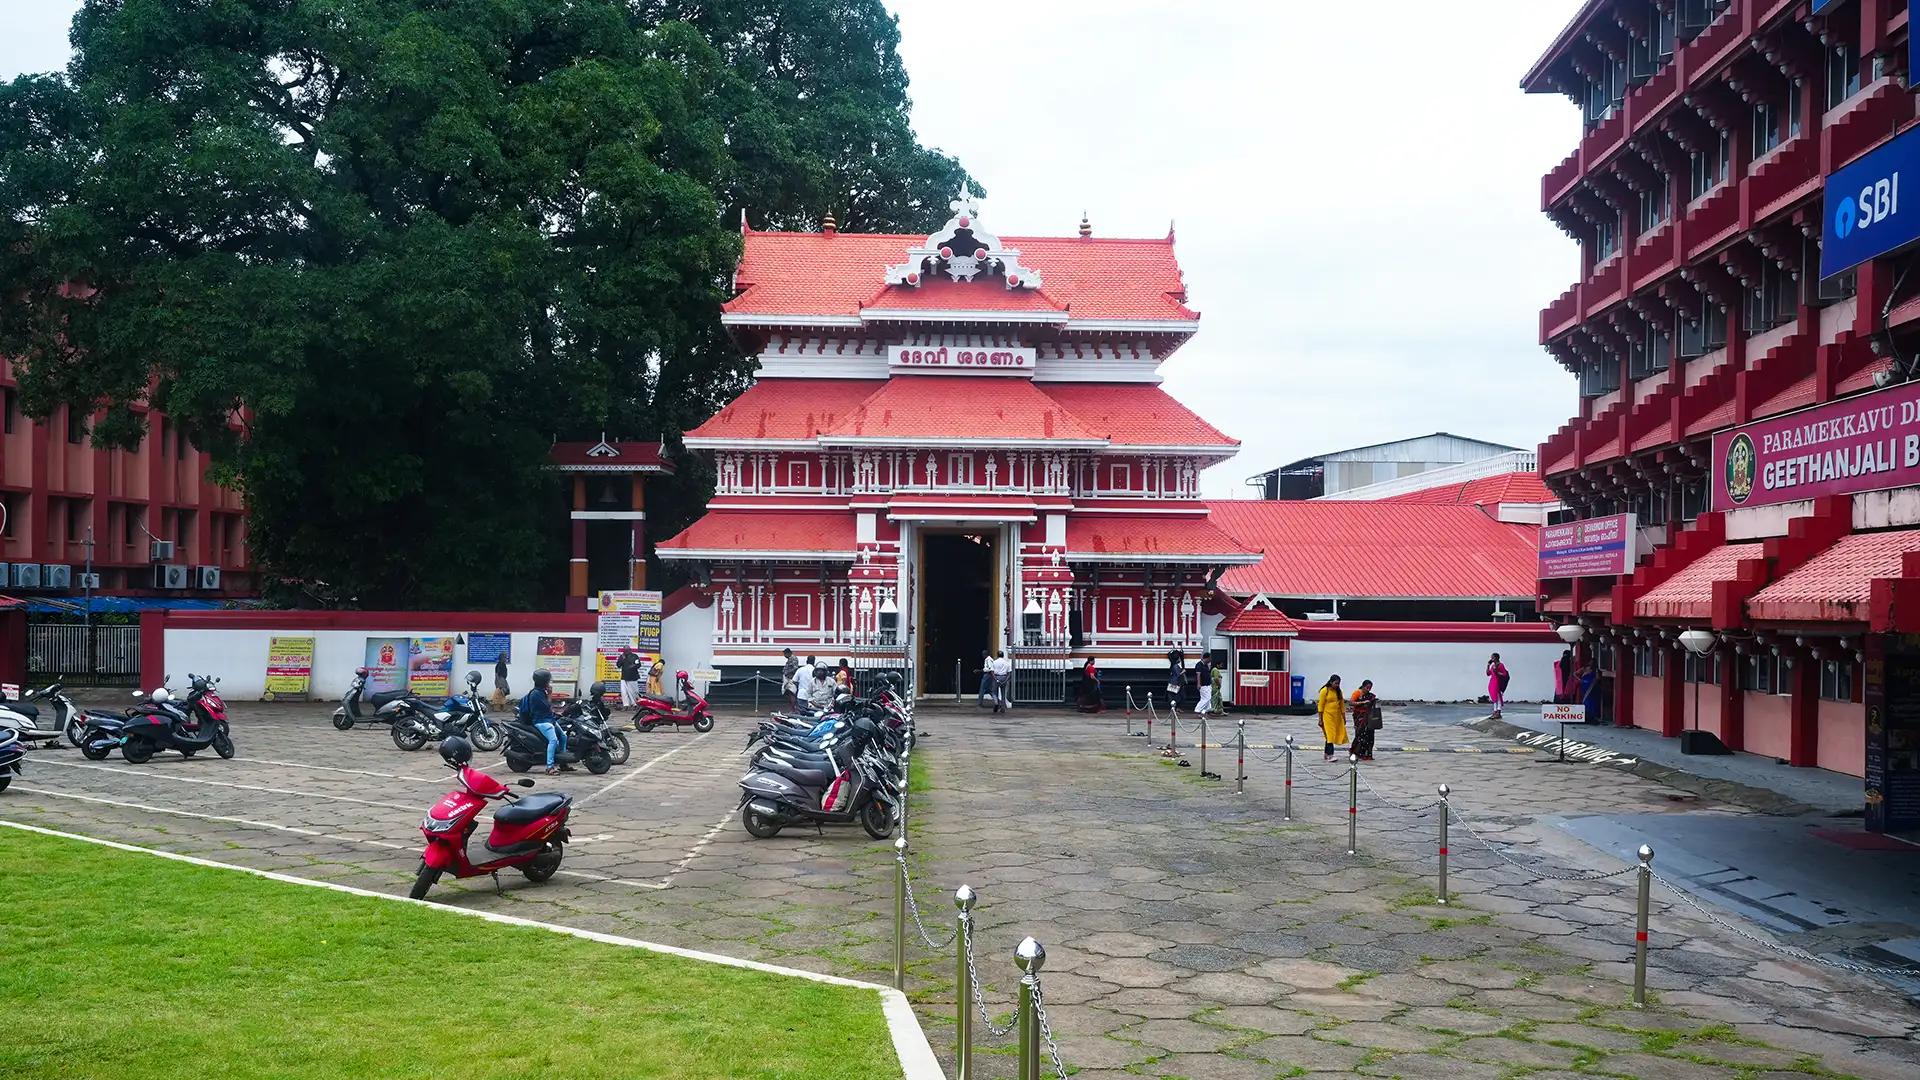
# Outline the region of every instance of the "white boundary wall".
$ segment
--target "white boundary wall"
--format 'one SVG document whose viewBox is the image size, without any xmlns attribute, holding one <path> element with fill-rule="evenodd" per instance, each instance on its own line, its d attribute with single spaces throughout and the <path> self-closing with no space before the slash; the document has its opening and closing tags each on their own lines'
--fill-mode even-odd
<svg viewBox="0 0 1920 1080">
<path fill-rule="evenodd" d="M 219 675 L 223 695 L 235 701 L 259 700 L 263 696 L 269 644 L 272 637 L 312 635 L 315 639 L 311 696 L 316 700 L 339 700 L 347 691 L 356 668 L 364 664 L 367 638 L 451 636 L 469 631 L 439 626 L 424 625 L 405 629 L 354 629 L 298 630 L 168 628 L 165 632 L 165 666 L 176 688 L 183 686 L 186 672 Z M 530 686 L 531 673 L 542 664 L 534 652 L 539 637 L 567 637 L 582 641 L 582 678 L 590 682 L 594 635 L 572 630 L 510 633 L 509 687 L 518 694 Z M 468 663 L 466 645 L 456 645 L 451 683 L 458 689 L 470 669 L 481 672 L 483 691 L 492 693 L 494 663 Z"/>
<path fill-rule="evenodd" d="M 1336 641 L 1303 639 L 1292 642 L 1292 674 L 1304 676 L 1308 701 L 1331 674 L 1339 674 L 1348 694 L 1364 679 L 1373 679 L 1376 694 L 1387 700 L 1443 701 L 1475 700 L 1487 695 L 1486 663 L 1491 653 L 1498 652 L 1511 675 L 1506 697 L 1511 701 L 1551 701 L 1553 694 L 1553 666 L 1567 646 L 1557 642 L 1523 642 Z"/>
</svg>

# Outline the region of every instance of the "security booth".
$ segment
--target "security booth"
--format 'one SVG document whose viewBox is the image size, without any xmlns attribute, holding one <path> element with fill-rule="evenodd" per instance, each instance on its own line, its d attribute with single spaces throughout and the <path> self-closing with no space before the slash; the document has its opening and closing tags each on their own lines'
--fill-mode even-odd
<svg viewBox="0 0 1920 1080">
<path fill-rule="evenodd" d="M 1231 656 L 1230 678 L 1227 682 L 1226 696 L 1232 704 L 1240 709 L 1280 708 L 1295 704 L 1293 699 L 1290 656 L 1292 639 L 1298 635 L 1297 626 L 1263 595 L 1256 595 L 1239 610 L 1222 621 L 1215 632 L 1229 641 Z"/>
</svg>

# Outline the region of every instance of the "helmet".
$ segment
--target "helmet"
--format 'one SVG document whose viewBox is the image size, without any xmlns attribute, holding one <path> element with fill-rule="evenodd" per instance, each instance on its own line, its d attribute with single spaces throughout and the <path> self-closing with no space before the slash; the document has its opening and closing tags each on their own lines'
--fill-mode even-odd
<svg viewBox="0 0 1920 1080">
<path fill-rule="evenodd" d="M 603 697 L 606 692 L 606 687 L 604 682 L 594 682 L 588 689 L 588 697 L 596 699 Z"/>
<path fill-rule="evenodd" d="M 685 670 L 680 670 L 676 672 L 676 679 L 681 682 L 685 682 L 688 681 L 688 672 Z"/>
<path fill-rule="evenodd" d="M 552 677 L 550 671 L 544 668 L 534 670 L 531 677 L 534 686 L 541 689 L 545 689 L 550 685 Z"/>
<path fill-rule="evenodd" d="M 439 752 L 444 761 L 451 767 L 463 767 L 471 761 L 473 754 L 473 749 L 469 740 L 462 736 L 452 735 L 441 741 L 439 745 Z"/>
<path fill-rule="evenodd" d="M 369 674 L 369 669 L 363 665 L 355 668 L 355 676 L 363 678 Z"/>
<path fill-rule="evenodd" d="M 163 704 L 172 700 L 172 694 L 166 687 L 161 687 L 154 690 L 150 695 L 150 699 L 154 702 Z"/>
</svg>

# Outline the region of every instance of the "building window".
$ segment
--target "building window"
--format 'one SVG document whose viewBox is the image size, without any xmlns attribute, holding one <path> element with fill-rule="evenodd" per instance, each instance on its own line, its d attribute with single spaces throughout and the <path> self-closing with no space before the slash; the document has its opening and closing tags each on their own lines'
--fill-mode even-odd
<svg viewBox="0 0 1920 1080">
<path fill-rule="evenodd" d="M 1265 665 L 1266 653 L 1259 651 L 1238 651 L 1236 669 L 1242 671 L 1255 672 L 1267 670 Z"/>
<path fill-rule="evenodd" d="M 1830 47 L 1827 53 L 1826 74 L 1826 106 L 1829 110 L 1837 108 L 1861 90 L 1860 59 L 1857 45 L 1851 42 L 1840 41 Z"/>
<path fill-rule="evenodd" d="M 1819 277 L 1822 248 L 1818 239 L 1809 239 L 1804 243 L 1802 266 L 1803 277 L 1816 283 L 1813 291 L 1815 304 L 1823 306 L 1847 299 L 1855 295 L 1857 288 L 1856 272 L 1851 270 L 1823 279 Z"/>
<path fill-rule="evenodd" d="M 129 504 L 122 507 L 121 519 L 122 525 L 122 545 L 130 550 L 134 549 L 141 529 L 144 513 L 143 508 L 136 505 Z"/>
<path fill-rule="evenodd" d="M 810 487 L 810 463 L 806 461 L 789 461 L 787 465 L 787 484 L 790 488 L 803 489 Z"/>
<path fill-rule="evenodd" d="M 1603 356 L 1584 365 L 1581 371 L 1580 391 L 1583 396 L 1593 397 L 1606 395 L 1620 389 L 1620 359 L 1612 356 Z"/>
<path fill-rule="evenodd" d="M 85 537 L 87 504 L 86 500 L 78 499 L 71 499 L 66 501 L 65 507 L 66 541 L 75 543 L 83 541 Z"/>
<path fill-rule="evenodd" d="M 1684 359 L 1696 358 L 1726 345 L 1727 321 L 1725 309 L 1709 298 L 1702 295 L 1692 311 L 1679 316 L 1677 323 L 1678 355 Z"/>
<path fill-rule="evenodd" d="M 0 507 L 5 510 L 0 516 L 0 536 L 11 538 L 15 536 L 18 523 L 18 502 L 16 494 L 12 492 L 0 492 Z"/>
<path fill-rule="evenodd" d="M 1617 214 L 1610 214 L 1595 225 L 1594 260 L 1596 264 L 1603 263 L 1619 251 L 1619 227 Z"/>
<path fill-rule="evenodd" d="M 67 413 L 67 442 L 77 445 L 84 443 L 88 434 L 87 417 L 77 409 L 69 407 Z"/>
<path fill-rule="evenodd" d="M 1120 464 L 1111 464 L 1109 468 L 1108 488 L 1110 491 L 1127 492 L 1133 490 L 1130 465 Z"/>
<path fill-rule="evenodd" d="M 1720 682 L 1720 653 L 1716 651 L 1703 657 L 1689 652 L 1686 657 L 1684 680 L 1689 683 L 1700 683 L 1717 686 Z"/>
<path fill-rule="evenodd" d="M 17 396 L 14 388 L 8 387 L 0 390 L 0 410 L 4 415 L 4 434 L 13 434 L 15 429 L 17 410 Z"/>
<path fill-rule="evenodd" d="M 1677 489 L 1680 517 L 1683 522 L 1692 522 L 1707 509 L 1707 487 L 1704 475 L 1677 480 Z"/>
<path fill-rule="evenodd" d="M 1781 140 L 1781 109 L 1773 103 L 1762 101 L 1752 107 L 1752 156 L 1757 159 L 1778 146 Z"/>
<path fill-rule="evenodd" d="M 1789 321 L 1796 315 L 1798 303 L 1798 279 L 1796 275 L 1781 268 L 1768 258 L 1762 265 L 1759 281 L 1746 294 L 1743 328 L 1749 332 L 1763 331 Z"/>
<path fill-rule="evenodd" d="M 1740 690 L 1766 694 L 1776 694 L 1782 682 L 1779 660 L 1770 652 L 1745 656 L 1740 666 Z"/>
<path fill-rule="evenodd" d="M 1665 676 L 1666 660 L 1666 648 L 1654 645 L 1642 645 L 1635 648 L 1633 654 L 1635 675 L 1641 677 L 1659 678 Z"/>
<path fill-rule="evenodd" d="M 1691 152 L 1689 158 L 1690 180 L 1690 199 L 1697 200 L 1705 195 L 1729 176 L 1731 152 L 1730 135 L 1725 131 L 1718 131 L 1715 137 L 1704 147 Z"/>
<path fill-rule="evenodd" d="M 1638 525 L 1645 527 L 1661 526 L 1667 523 L 1668 493 L 1664 486 L 1656 486 L 1634 490 L 1631 498 L 1631 512 L 1636 515 Z"/>
<path fill-rule="evenodd" d="M 1820 686 L 1819 695 L 1821 699 L 1842 702 L 1854 702 L 1855 679 L 1855 663 L 1850 658 L 1843 660 L 1825 660 L 1821 662 Z"/>
<path fill-rule="evenodd" d="M 1669 185 L 1665 175 L 1659 175 L 1653 188 L 1641 191 L 1637 194 L 1637 233 L 1642 234 L 1653 232 L 1666 222 L 1669 212 Z"/>
<path fill-rule="evenodd" d="M 1675 53 L 1677 37 L 1677 17 L 1672 5 L 1667 5 L 1654 11 L 1653 36 L 1653 49 L 1662 66 L 1671 61 Z"/>
<path fill-rule="evenodd" d="M 1677 34 L 1680 39 L 1689 41 L 1710 26 L 1724 9 L 1730 4 L 1730 0 L 1679 0 Z"/>
<path fill-rule="evenodd" d="M 1647 323 L 1633 341 L 1630 352 L 1630 376 L 1634 380 L 1668 370 L 1672 357 L 1672 343 L 1670 335 L 1661 327 L 1652 323 Z"/>
<path fill-rule="evenodd" d="M 950 455 L 949 466 L 949 481 L 954 486 L 971 486 L 973 482 L 972 475 L 973 458 L 971 454 L 957 453 Z"/>
<path fill-rule="evenodd" d="M 1804 81 L 1795 77 L 1789 82 L 1787 105 L 1787 134 L 1789 138 L 1798 137 L 1803 131 L 1802 115 L 1804 108 Z"/>
</svg>

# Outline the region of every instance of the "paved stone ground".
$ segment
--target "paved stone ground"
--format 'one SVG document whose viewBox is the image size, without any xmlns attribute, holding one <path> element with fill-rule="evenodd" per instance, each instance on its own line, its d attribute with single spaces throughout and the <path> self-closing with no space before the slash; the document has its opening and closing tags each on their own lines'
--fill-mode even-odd
<svg viewBox="0 0 1920 1080">
<path fill-rule="evenodd" d="M 935 935 L 951 923 L 950 889 L 964 881 L 980 891 L 978 959 L 996 1021 L 1004 1019 L 1014 980 L 1011 947 L 1027 933 L 1049 946 L 1045 985 L 1062 1051 L 1083 1080 L 1141 1076 L 1217 1080 L 1337 1073 L 1381 1076 L 1902 1077 L 1920 1076 L 1920 1011 L 1878 983 L 1786 960 L 1658 901 L 1654 920 L 1651 1009 L 1629 1008 L 1632 877 L 1567 882 L 1540 878 L 1622 868 L 1539 820 L 1568 811 L 1746 813 L 1605 765 L 1547 766 L 1518 755 L 1383 752 L 1362 790 L 1360 855 L 1346 856 L 1343 779 L 1303 754 L 1293 822 L 1281 820 L 1280 765 L 1250 758 L 1247 794 L 1234 796 L 1230 756 L 1209 760 L 1221 783 L 1161 760 L 1121 731 L 1123 717 L 1019 712 L 1009 718 L 927 709 L 922 754 L 931 781 L 912 803 L 915 877 Z M 496 894 L 487 879 L 436 888 L 438 900 L 881 980 L 890 962 L 891 851 L 852 828 L 752 841 L 733 818 L 742 724 L 725 720 L 715 734 L 635 736 L 634 760 L 604 777 L 569 776 L 557 785 L 580 799 L 564 876 L 537 888 L 515 878 Z M 235 704 L 237 760 L 160 758 L 145 767 L 83 762 L 74 751 L 34 752 L 26 776 L 0 798 L 1 817 L 399 893 L 416 865 L 418 816 L 448 784 L 432 753 L 403 754 L 379 731 L 333 732 L 321 707 Z M 1455 832 L 1455 906 L 1432 903 L 1435 815 L 1420 807 L 1440 780 L 1454 785 L 1456 807 L 1525 871 Z M 909 985 L 937 1047 L 950 1055 L 953 958 L 915 946 Z M 1389 712 L 1389 743 L 1493 751 L 1502 740 Z M 1310 719 L 1252 719 L 1249 742 L 1311 733 Z M 1012 1055 L 982 1034 L 979 1077 L 1012 1076 Z"/>
</svg>

